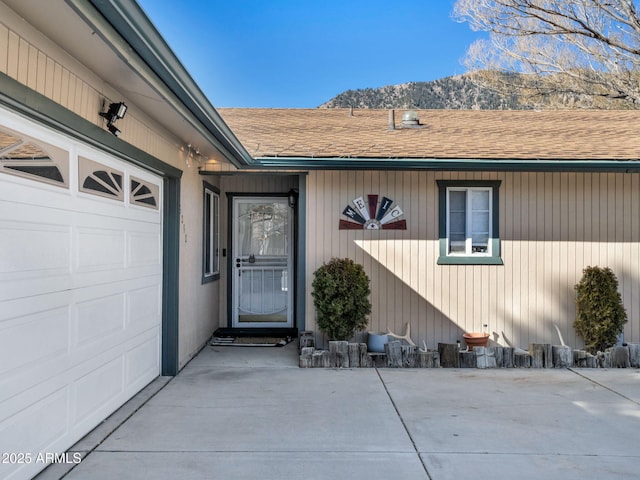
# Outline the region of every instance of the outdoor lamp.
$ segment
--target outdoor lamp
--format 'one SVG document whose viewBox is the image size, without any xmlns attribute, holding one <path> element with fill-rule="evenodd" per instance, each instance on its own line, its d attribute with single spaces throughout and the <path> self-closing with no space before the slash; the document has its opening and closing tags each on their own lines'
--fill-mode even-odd
<svg viewBox="0 0 640 480">
<path fill-rule="evenodd" d="M 288 193 L 288 206 L 293 208 L 296 204 L 298 195 L 298 191 L 295 189 L 290 189 Z"/>
<path fill-rule="evenodd" d="M 108 129 L 113 135 L 117 137 L 119 136 L 121 132 L 116 126 L 111 123 L 108 124 Z"/>
<path fill-rule="evenodd" d="M 105 112 L 99 112 L 99 115 L 107 120 L 107 126 L 110 132 L 116 136 L 117 136 L 121 133 L 119 129 L 115 127 L 114 123 L 119 119 L 124 118 L 128 107 L 123 101 L 118 103 L 111 103 L 107 111 Z"/>
</svg>

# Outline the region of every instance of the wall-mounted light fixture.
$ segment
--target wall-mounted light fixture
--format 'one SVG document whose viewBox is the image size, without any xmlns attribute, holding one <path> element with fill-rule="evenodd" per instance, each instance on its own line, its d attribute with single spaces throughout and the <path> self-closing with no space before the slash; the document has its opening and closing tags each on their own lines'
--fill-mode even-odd
<svg viewBox="0 0 640 480">
<path fill-rule="evenodd" d="M 110 132 L 115 136 L 119 136 L 121 132 L 114 124 L 117 120 L 124 118 L 127 111 L 127 106 L 123 101 L 118 103 L 111 103 L 107 111 L 105 112 L 99 112 L 99 115 L 107 120 L 107 127 Z"/>
<path fill-rule="evenodd" d="M 202 164 L 203 160 L 207 161 L 207 158 L 201 153 L 199 149 L 191 144 L 187 144 L 186 147 L 186 151 L 185 162 L 187 167 L 191 167 L 191 159 L 197 160 L 198 164 L 198 168 L 202 168 Z M 184 147 L 180 149 L 184 152 Z"/>
<path fill-rule="evenodd" d="M 296 205 L 299 193 L 297 189 L 290 189 L 288 193 L 288 206 L 292 208 Z"/>
</svg>

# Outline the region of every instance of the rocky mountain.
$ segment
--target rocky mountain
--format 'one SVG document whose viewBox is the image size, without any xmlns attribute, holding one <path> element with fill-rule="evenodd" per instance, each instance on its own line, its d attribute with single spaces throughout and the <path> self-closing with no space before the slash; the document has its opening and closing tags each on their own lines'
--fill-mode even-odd
<svg viewBox="0 0 640 480">
<path fill-rule="evenodd" d="M 523 109 L 516 96 L 506 96 L 475 83 L 469 75 L 459 75 L 428 82 L 413 82 L 405 84 L 345 91 L 323 104 L 318 108 L 396 108 L 441 109 Z"/>
<path fill-rule="evenodd" d="M 414 82 L 377 88 L 369 88 L 346 91 L 319 106 L 319 108 L 389 108 L 406 109 L 410 108 L 425 109 L 471 109 L 516 110 L 539 108 L 587 108 L 620 109 L 638 108 L 628 102 L 611 100 L 567 93 L 550 93 L 540 94 L 545 84 L 540 78 L 514 74 L 504 74 L 499 82 L 502 86 L 511 84 L 511 88 L 489 88 L 486 83 L 476 81 L 471 73 L 443 78 L 428 82 Z"/>
</svg>

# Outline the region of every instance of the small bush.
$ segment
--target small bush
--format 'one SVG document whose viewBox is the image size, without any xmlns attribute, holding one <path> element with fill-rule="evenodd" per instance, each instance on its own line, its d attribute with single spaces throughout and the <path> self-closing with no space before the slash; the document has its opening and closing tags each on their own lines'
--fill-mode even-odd
<svg viewBox="0 0 640 480">
<path fill-rule="evenodd" d="M 324 264 L 314 272 L 313 290 L 312 294 L 317 314 L 318 327 L 332 340 L 349 340 L 356 332 L 364 329 L 368 322 L 367 316 L 371 311 L 369 279 L 366 274 L 363 267 L 349 259 L 340 259 L 334 258 L 328 263 Z"/>
<path fill-rule="evenodd" d="M 621 333 L 627 320 L 627 316 L 618 287 L 618 281 L 611 268 L 588 267 L 583 270 L 583 275 L 579 283 L 575 286 L 576 294 L 576 311 L 577 317 L 574 323 L 575 330 L 584 339 L 586 349 L 590 352 L 604 351 L 608 348 L 614 346 L 617 340 L 617 336 Z"/>
</svg>

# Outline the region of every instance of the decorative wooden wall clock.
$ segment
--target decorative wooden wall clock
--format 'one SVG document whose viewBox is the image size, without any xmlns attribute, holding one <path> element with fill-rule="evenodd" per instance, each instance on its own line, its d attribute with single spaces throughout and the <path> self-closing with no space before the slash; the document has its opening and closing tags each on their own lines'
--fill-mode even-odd
<svg viewBox="0 0 640 480">
<path fill-rule="evenodd" d="M 342 213 L 348 219 L 340 219 L 339 225 L 339 229 L 344 230 L 358 230 L 362 229 L 371 230 L 385 229 L 400 230 L 406 230 L 406 220 L 400 218 L 403 214 L 401 207 L 393 205 L 393 200 L 385 196 L 378 204 L 378 195 L 368 195 L 368 202 L 364 201 L 363 197 L 359 197 L 353 200 L 353 206 L 349 205 L 344 209 Z"/>
</svg>

